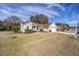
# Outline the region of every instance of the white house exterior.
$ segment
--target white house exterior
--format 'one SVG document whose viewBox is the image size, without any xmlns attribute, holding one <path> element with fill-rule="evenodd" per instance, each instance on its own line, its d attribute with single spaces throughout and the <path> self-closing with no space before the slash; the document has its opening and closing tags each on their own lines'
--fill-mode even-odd
<svg viewBox="0 0 79 59">
<path fill-rule="evenodd" d="M 36 31 L 40 31 L 40 29 L 41 29 L 46 32 L 52 31 L 50 32 L 56 32 L 57 30 L 57 25 L 56 27 L 55 23 L 53 23 L 48 26 L 46 26 L 42 24 L 38 24 L 31 22 L 25 22 L 27 23 L 22 24 L 24 23 L 21 23 L 20 30 L 21 32 L 25 32 L 27 29 L 30 30 Z"/>
<path fill-rule="evenodd" d="M 35 30 L 33 31 L 37 30 L 37 28 L 36 24 L 31 22 L 28 22 L 24 24 L 22 22 L 20 26 L 20 31 L 23 32 L 24 32 L 28 29 L 29 30 Z"/>
<path fill-rule="evenodd" d="M 49 32 L 48 28 L 43 28 L 44 33 L 45 32 Z"/>
<path fill-rule="evenodd" d="M 57 31 L 57 27 L 55 23 L 53 23 L 50 25 L 49 26 L 48 30 L 52 32 L 56 32 Z"/>
</svg>

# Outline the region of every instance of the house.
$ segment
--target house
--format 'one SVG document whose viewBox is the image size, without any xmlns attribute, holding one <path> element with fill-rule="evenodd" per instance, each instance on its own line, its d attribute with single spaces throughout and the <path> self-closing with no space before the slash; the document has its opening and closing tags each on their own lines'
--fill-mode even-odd
<svg viewBox="0 0 79 59">
<path fill-rule="evenodd" d="M 69 25 L 65 24 L 61 25 L 56 25 L 57 27 L 57 31 L 68 31 L 70 29 Z"/>
<path fill-rule="evenodd" d="M 68 24 L 64 23 L 56 23 L 57 29 L 57 31 L 67 31 L 71 28 L 70 27 Z"/>
<path fill-rule="evenodd" d="M 32 22 L 28 21 L 25 23 L 21 23 L 20 26 L 20 30 L 21 32 L 25 32 L 27 30 L 31 30 L 36 31 L 37 29 L 37 24 L 36 24 Z"/>
<path fill-rule="evenodd" d="M 64 27 L 59 25 L 59 27 L 57 24 L 57 31 L 64 31 Z"/>
<path fill-rule="evenodd" d="M 42 26 L 42 30 L 45 32 L 49 32 L 49 30 L 48 29 L 50 24 L 41 24 Z"/>
<path fill-rule="evenodd" d="M 20 31 L 22 32 L 26 32 L 26 30 L 38 31 L 43 30 L 43 26 L 44 25 L 35 23 L 28 21 L 24 23 L 21 23 L 20 26 Z"/>
<path fill-rule="evenodd" d="M 57 27 L 55 23 L 51 23 L 53 24 L 49 25 L 49 29 L 48 27 L 49 32 L 56 32 L 57 31 Z"/>
<path fill-rule="evenodd" d="M 39 24 L 28 21 L 29 22 L 23 23 L 21 23 L 20 30 L 22 32 L 26 32 L 26 30 L 38 31 L 51 32 L 56 32 L 58 30 L 62 30 L 64 28 L 62 26 L 58 26 L 54 23 L 50 24 Z"/>
</svg>

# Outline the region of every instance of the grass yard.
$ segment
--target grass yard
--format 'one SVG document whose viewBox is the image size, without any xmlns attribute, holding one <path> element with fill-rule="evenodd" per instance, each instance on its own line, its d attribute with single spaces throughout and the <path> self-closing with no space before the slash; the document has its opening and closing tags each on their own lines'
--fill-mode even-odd
<svg viewBox="0 0 79 59">
<path fill-rule="evenodd" d="M 77 56 L 78 55 L 79 57 L 79 38 L 76 39 L 76 41 L 73 37 L 73 36 L 64 35 L 62 34 L 52 33 L 38 32 L 28 34 L 26 33 L 20 33 L 16 34 L 12 32 L 0 32 L 0 53 L 1 57 L 3 55 L 10 55 L 8 56 L 13 55 L 13 56 L 16 55 L 21 55 L 30 56 L 28 55 L 33 56 L 33 55 L 36 56 L 47 56 L 45 55 L 49 56 L 58 55 L 56 56 L 62 55 L 60 56 L 64 55 L 69 56 L 67 55 L 71 56 L 69 55 Z"/>
</svg>

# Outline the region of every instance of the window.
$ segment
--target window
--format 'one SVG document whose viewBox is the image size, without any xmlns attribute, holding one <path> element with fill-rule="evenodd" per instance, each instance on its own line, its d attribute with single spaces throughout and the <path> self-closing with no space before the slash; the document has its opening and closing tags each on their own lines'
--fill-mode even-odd
<svg viewBox="0 0 79 59">
<path fill-rule="evenodd" d="M 29 30 L 29 26 L 27 26 L 26 29 Z"/>
<path fill-rule="evenodd" d="M 35 26 L 32 26 L 33 29 L 35 29 Z"/>
</svg>

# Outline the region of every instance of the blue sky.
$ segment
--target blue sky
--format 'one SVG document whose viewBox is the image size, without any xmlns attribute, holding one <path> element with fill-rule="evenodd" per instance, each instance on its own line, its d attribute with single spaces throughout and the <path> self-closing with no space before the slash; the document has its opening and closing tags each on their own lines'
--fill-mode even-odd
<svg viewBox="0 0 79 59">
<path fill-rule="evenodd" d="M 3 20 L 10 16 L 15 15 L 13 16 L 18 16 L 20 18 L 24 21 L 25 21 L 29 20 L 30 16 L 32 16 L 33 14 L 33 16 L 37 14 L 43 14 L 47 16 L 49 20 L 49 22 L 60 22 L 67 23 L 72 26 L 76 24 L 79 20 L 79 4 L 73 3 L 74 4 L 70 3 L 69 4 L 67 3 L 62 3 L 64 4 L 58 3 L 60 4 L 54 3 L 49 4 L 51 3 L 25 3 L 27 4 L 22 3 L 18 3 L 14 4 L 16 3 L 12 4 L 7 4 L 9 3 L 5 4 L 0 4 L 0 20 Z"/>
</svg>

